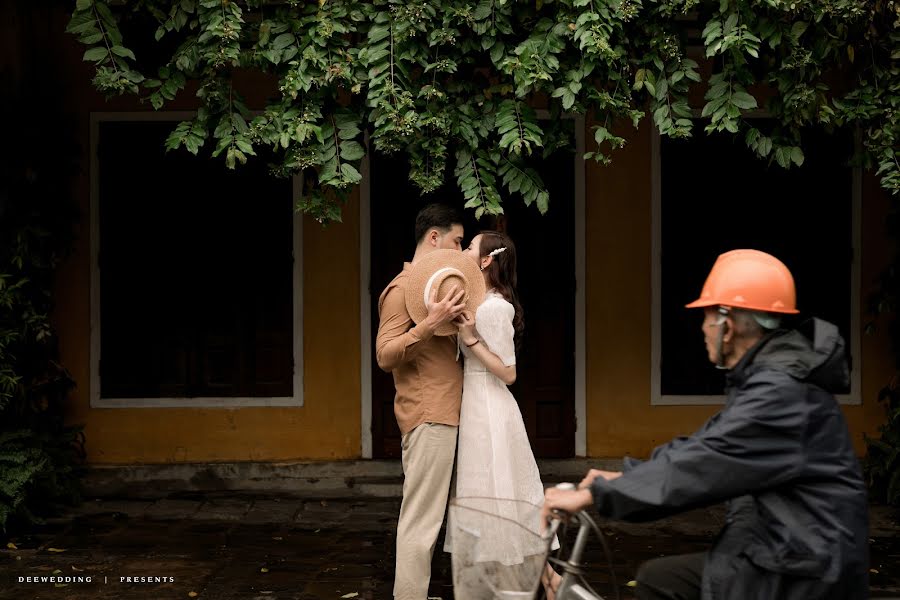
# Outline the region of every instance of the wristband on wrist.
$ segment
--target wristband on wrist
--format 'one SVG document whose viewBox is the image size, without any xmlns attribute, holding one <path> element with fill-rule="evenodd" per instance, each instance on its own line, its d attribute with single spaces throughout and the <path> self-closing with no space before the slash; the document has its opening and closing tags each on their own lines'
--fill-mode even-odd
<svg viewBox="0 0 900 600">
<path fill-rule="evenodd" d="M 481 341 L 477 339 L 472 343 L 470 344 L 466 344 L 466 347 L 470 348 L 479 343 Z"/>
</svg>

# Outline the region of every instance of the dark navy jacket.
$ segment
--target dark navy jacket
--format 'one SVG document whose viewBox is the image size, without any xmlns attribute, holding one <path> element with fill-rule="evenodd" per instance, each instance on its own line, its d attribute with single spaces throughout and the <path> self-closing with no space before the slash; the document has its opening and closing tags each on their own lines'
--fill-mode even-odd
<svg viewBox="0 0 900 600">
<path fill-rule="evenodd" d="M 727 404 L 697 432 L 656 448 L 646 463 L 627 459 L 624 475 L 610 482 L 598 478 L 591 489 L 600 514 L 620 520 L 652 520 L 689 509 L 730 500 L 727 522 L 707 556 L 703 577 L 703 598 L 754 599 L 791 598 L 864 598 L 868 596 L 868 522 L 866 490 L 844 418 L 832 392 L 847 385 L 848 376 L 843 343 L 835 325 L 815 319 L 808 322 L 809 336 L 795 330 L 773 332 L 753 347 L 727 376 Z"/>
</svg>

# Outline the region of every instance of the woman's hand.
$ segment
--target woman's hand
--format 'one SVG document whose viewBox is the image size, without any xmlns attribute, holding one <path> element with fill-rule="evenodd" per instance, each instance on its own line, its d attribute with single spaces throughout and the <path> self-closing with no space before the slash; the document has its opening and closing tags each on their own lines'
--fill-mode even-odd
<svg viewBox="0 0 900 600">
<path fill-rule="evenodd" d="M 461 342 L 468 347 L 478 341 L 476 332 L 474 315 L 469 311 L 464 311 L 453 321 L 457 326 Z"/>
</svg>

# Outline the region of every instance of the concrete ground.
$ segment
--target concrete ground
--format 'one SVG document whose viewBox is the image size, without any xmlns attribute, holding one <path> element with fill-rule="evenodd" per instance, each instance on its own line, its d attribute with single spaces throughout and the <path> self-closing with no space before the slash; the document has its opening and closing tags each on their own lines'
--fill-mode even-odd
<svg viewBox="0 0 900 600">
<path fill-rule="evenodd" d="M 399 503 L 396 498 L 308 498 L 272 493 L 251 495 L 227 492 L 172 494 L 153 499 L 104 499 L 89 502 L 27 535 L 0 540 L 0 600 L 52 599 L 175 599 L 245 600 L 390 599 L 394 565 L 394 540 Z M 627 584 L 641 562 L 655 556 L 704 550 L 723 521 L 721 506 L 650 524 L 603 523 L 614 555 L 614 567 L 622 598 L 631 598 Z M 883 507 L 873 507 L 871 537 L 872 597 L 900 596 L 900 514 Z M 453 599 L 449 554 L 435 551 L 430 597 Z M 589 578 L 605 599 L 613 598 L 605 562 L 600 558 L 589 566 Z M 587 556 L 602 557 L 600 546 L 593 542 Z M 41 582 L 42 577 L 76 578 L 57 583 Z"/>
</svg>

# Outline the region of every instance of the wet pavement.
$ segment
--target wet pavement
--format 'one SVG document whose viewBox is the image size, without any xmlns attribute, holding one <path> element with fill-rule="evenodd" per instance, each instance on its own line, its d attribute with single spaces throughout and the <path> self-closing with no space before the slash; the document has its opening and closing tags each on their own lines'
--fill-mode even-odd
<svg viewBox="0 0 900 600">
<path fill-rule="evenodd" d="M 379 498 L 312 500 L 286 496 L 219 493 L 196 495 L 174 495 L 158 500 L 100 500 L 88 502 L 64 517 L 50 521 L 31 534 L 0 540 L 0 600 L 59 598 L 76 600 L 107 599 L 315 600 L 350 598 L 390 600 L 394 565 L 394 539 L 400 500 Z M 614 570 L 622 598 L 632 598 L 627 584 L 641 562 L 657 556 L 705 550 L 724 519 L 720 506 L 651 524 L 602 523 L 612 549 Z M 872 507 L 872 597 L 900 597 L 900 514 L 883 507 Z M 588 579 L 605 598 L 613 598 L 607 564 L 598 541 L 590 544 L 586 556 L 599 558 L 588 567 Z M 449 554 L 435 551 L 430 597 L 453 599 Z M 48 577 L 64 578 L 55 583 L 40 579 Z"/>
</svg>

